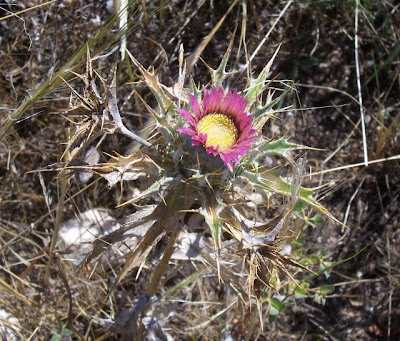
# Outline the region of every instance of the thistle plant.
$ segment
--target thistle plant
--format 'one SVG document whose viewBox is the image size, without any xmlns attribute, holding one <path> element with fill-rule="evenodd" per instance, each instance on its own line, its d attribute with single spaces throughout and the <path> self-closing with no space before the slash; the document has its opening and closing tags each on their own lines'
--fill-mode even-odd
<svg viewBox="0 0 400 341">
<path fill-rule="evenodd" d="M 176 110 L 189 122 L 190 128 L 178 128 L 177 131 L 191 137 L 191 145 L 187 146 L 186 150 L 190 153 L 194 146 L 200 146 L 197 152 L 198 156 L 204 150 L 215 158 L 220 158 L 226 168 L 233 172 L 233 162 L 240 163 L 239 156 L 243 156 L 250 150 L 250 146 L 257 138 L 255 135 L 256 131 L 253 127 L 253 116 L 246 113 L 245 111 L 247 104 L 247 100 L 236 92 L 229 92 L 225 97 L 223 88 L 218 88 L 212 87 L 209 93 L 204 89 L 205 94 L 202 103 L 202 110 L 200 107 L 198 100 L 195 96 L 190 95 L 190 99 L 193 115 L 182 109 Z M 208 158 L 202 158 L 198 163 L 207 165 L 214 162 Z M 223 168 L 220 164 L 218 168 Z"/>
<path fill-rule="evenodd" d="M 283 95 L 276 95 L 267 78 L 275 55 L 256 78 L 251 78 L 245 89 L 228 89 L 225 85 L 231 74 L 225 71 L 229 55 L 229 48 L 217 70 L 210 69 L 211 83 L 198 86 L 185 75 L 187 70 L 181 53 L 178 82 L 169 87 L 160 83 L 156 74 L 146 69 L 127 51 L 128 56 L 140 72 L 141 80 L 154 95 L 158 107 L 151 107 L 137 92 L 149 113 L 149 125 L 155 128 L 139 135 L 130 131 L 123 125 L 118 108 L 116 96 L 117 83 L 114 71 L 106 82 L 100 78 L 104 94 L 97 88 L 89 57 L 85 97 L 97 103 L 85 103 L 86 109 L 103 108 L 102 118 L 85 123 L 85 130 L 91 132 L 91 138 L 84 138 L 86 145 L 101 134 L 119 132 L 131 138 L 135 143 L 129 156 L 115 155 L 106 163 L 85 167 L 105 178 L 110 186 L 137 179 L 144 190 L 120 206 L 135 205 L 136 210 L 119 229 L 93 242 L 92 249 L 79 264 L 81 268 L 105 254 L 108 262 L 118 254 L 122 254 L 125 261 L 114 282 L 114 288 L 135 268 L 141 272 L 157 244 L 164 250 L 154 266 L 146 291 L 135 307 L 128 311 L 128 319 L 117 321 L 113 328 L 121 334 L 127 333 L 127 324 L 135 325 L 141 315 L 141 328 L 149 328 L 142 318 L 150 313 L 152 304 L 162 299 L 156 296 L 162 277 L 168 270 L 169 261 L 180 251 L 186 261 L 200 261 L 215 270 L 220 283 L 231 286 L 245 305 L 266 302 L 265 293 L 266 287 L 279 291 L 279 275 L 283 273 L 293 281 L 292 291 L 300 287 L 290 272 L 289 265 L 305 270 L 301 263 L 281 253 L 282 247 L 299 234 L 299 213 L 294 214 L 299 203 L 306 205 L 333 219 L 329 212 L 313 198 L 315 189 L 301 187 L 305 169 L 307 147 L 290 142 L 287 137 L 270 139 L 264 124 L 278 114 L 274 107 Z M 270 170 L 263 164 L 266 156 L 277 156 L 281 162 Z M 249 204 L 255 194 L 264 213 L 261 217 Z M 78 133 L 82 124 L 77 126 L 75 136 L 70 145 L 83 137 Z M 284 178 L 279 171 L 284 165 L 289 170 Z M 204 274 L 204 268 L 193 275 L 192 280 Z M 176 292 L 174 288 L 164 294 L 164 299 Z M 141 332 L 135 328 L 128 332 L 130 336 Z M 200 217 L 195 224 L 191 223 L 193 217 Z M 207 228 L 202 228 L 201 221 L 205 222 Z M 72 150 L 71 155 L 77 155 L 77 151 Z M 123 248 L 128 243 L 130 248 Z"/>
</svg>

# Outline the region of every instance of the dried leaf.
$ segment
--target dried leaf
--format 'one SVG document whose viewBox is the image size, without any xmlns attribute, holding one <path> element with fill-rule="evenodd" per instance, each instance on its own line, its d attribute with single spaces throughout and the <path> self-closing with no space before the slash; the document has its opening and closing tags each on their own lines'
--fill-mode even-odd
<svg viewBox="0 0 400 341">
<path fill-rule="evenodd" d="M 104 83 L 105 90 L 105 94 L 107 109 L 108 113 L 112 115 L 113 121 L 121 133 L 125 135 L 133 140 L 138 142 L 148 147 L 152 145 L 143 139 L 139 136 L 132 132 L 123 124 L 119 111 L 117 102 L 116 85 L 116 68 L 115 66 L 113 72 L 110 73 L 109 78 L 106 83 Z"/>
<path fill-rule="evenodd" d="M 109 186 L 112 187 L 116 184 L 122 181 L 128 181 L 135 180 L 140 178 L 147 183 L 153 183 L 159 177 L 160 169 L 156 163 L 147 155 L 139 152 L 135 152 L 128 156 L 122 156 L 118 154 L 112 157 L 115 161 L 94 166 L 91 169 L 107 180 Z"/>
<path fill-rule="evenodd" d="M 169 111 L 174 109 L 175 105 L 167 95 L 164 92 L 161 87 L 161 84 L 159 83 L 157 75 L 146 70 L 133 56 L 127 49 L 126 51 L 128 54 L 132 61 L 139 70 L 143 77 L 144 81 L 155 97 L 164 115 Z"/>
<path fill-rule="evenodd" d="M 101 255 L 113 245 L 118 242 L 123 242 L 130 238 L 143 236 L 153 224 L 157 221 L 157 217 L 153 216 L 156 206 L 152 204 L 151 206 L 147 206 L 139 210 L 127 218 L 126 222 L 118 229 L 104 236 L 93 241 L 92 246 L 92 250 L 82 257 L 83 258 L 78 268 L 79 269 Z M 134 235 L 126 233 L 135 228 Z"/>
<path fill-rule="evenodd" d="M 123 268 L 117 277 L 113 286 L 114 287 L 122 281 L 131 269 L 143 263 L 148 253 L 159 241 L 166 234 L 177 227 L 182 219 L 184 214 L 182 211 L 191 206 L 192 202 L 182 191 L 182 185 L 178 185 L 169 191 L 163 201 L 159 204 L 151 215 L 157 222 L 153 224 L 152 228 L 147 231 L 136 247 L 136 248 L 126 255 L 126 262 Z"/>
</svg>

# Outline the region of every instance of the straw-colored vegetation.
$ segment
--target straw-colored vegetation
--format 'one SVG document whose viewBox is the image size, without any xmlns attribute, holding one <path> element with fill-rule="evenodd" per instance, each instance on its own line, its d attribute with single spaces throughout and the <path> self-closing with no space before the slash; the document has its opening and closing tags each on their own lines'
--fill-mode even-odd
<svg viewBox="0 0 400 341">
<path fill-rule="evenodd" d="M 399 8 L 393 1 L 269 1 L 257 0 L 211 1 L 59 1 L 31 1 L 5 1 L 0 8 L 0 111 L 0 336 L 6 340 L 397 340 L 400 336 L 400 264 L 399 195 L 400 123 Z M 238 92 L 247 102 L 246 111 L 253 115 L 252 127 L 259 137 L 231 171 L 222 161 L 193 146 L 176 130 L 186 124 L 178 109 L 193 110 L 193 97 L 200 102 L 212 86 Z"/>
</svg>

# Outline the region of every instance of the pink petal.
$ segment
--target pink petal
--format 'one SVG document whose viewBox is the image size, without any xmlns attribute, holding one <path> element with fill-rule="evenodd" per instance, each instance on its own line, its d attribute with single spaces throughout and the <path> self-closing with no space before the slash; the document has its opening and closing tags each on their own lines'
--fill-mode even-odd
<svg viewBox="0 0 400 341">
<path fill-rule="evenodd" d="M 230 150 L 225 153 L 224 153 L 226 157 L 232 160 L 237 163 L 239 162 L 239 160 L 238 155 L 234 149 L 230 149 Z"/>
<path fill-rule="evenodd" d="M 241 116 L 245 115 L 245 109 L 247 105 L 247 100 L 236 92 L 229 92 L 225 97 L 222 104 L 221 105 L 221 111 L 228 114 L 237 120 L 241 118 Z"/>
<path fill-rule="evenodd" d="M 177 110 L 187 121 L 192 127 L 186 128 L 178 128 L 177 131 L 192 137 L 192 146 L 203 146 L 207 153 L 216 157 L 219 156 L 229 170 L 233 172 L 233 163 L 240 163 L 240 156 L 245 156 L 251 148 L 251 144 L 255 141 L 260 138 L 252 124 L 253 120 L 253 115 L 246 112 L 247 100 L 236 92 L 229 92 L 225 97 L 223 87 L 217 88 L 213 86 L 209 92 L 203 87 L 204 94 L 201 107 L 200 107 L 199 102 L 195 96 L 190 95 L 191 115 L 188 111 L 181 109 Z M 219 152 L 219 145 L 215 146 L 205 147 L 207 140 L 207 135 L 198 132 L 197 124 L 200 119 L 209 113 L 218 113 L 226 115 L 233 119 L 238 129 L 238 138 L 234 146 L 224 152 Z"/>
<path fill-rule="evenodd" d="M 192 141 L 193 140 L 199 141 L 201 144 L 205 144 L 207 140 L 207 135 L 202 133 L 200 133 L 197 135 L 192 137 Z"/>
<path fill-rule="evenodd" d="M 258 140 L 260 136 L 251 136 L 247 137 L 243 137 L 239 138 L 236 142 L 236 145 L 240 145 L 245 144 L 249 145 L 253 143 L 254 141 Z"/>
<path fill-rule="evenodd" d="M 242 156 L 246 155 L 248 151 L 251 148 L 239 147 L 237 148 L 235 148 L 232 153 L 234 152 L 237 156 Z"/>
<path fill-rule="evenodd" d="M 195 140 L 192 138 L 192 146 L 203 146 L 203 143 L 199 142 L 201 141 Z"/>
<path fill-rule="evenodd" d="M 205 144 L 207 140 L 207 134 L 199 133 L 199 138 L 201 139 L 201 143 L 202 142 Z"/>
<path fill-rule="evenodd" d="M 206 148 L 206 152 L 209 154 L 212 154 L 214 156 L 218 156 L 219 152 L 218 151 L 218 147 L 219 147 L 218 145 L 216 149 L 214 146 L 211 146 Z"/>
<path fill-rule="evenodd" d="M 221 159 L 230 171 L 233 172 L 233 166 L 230 160 L 230 157 L 228 155 L 224 154 L 220 154 Z"/>
<path fill-rule="evenodd" d="M 244 113 L 236 120 L 239 130 L 241 131 L 245 129 L 247 125 L 248 126 L 252 126 L 251 125 L 253 119 L 253 116 L 251 115 L 247 115 Z"/>
<path fill-rule="evenodd" d="M 250 137 L 256 133 L 256 131 L 251 125 L 247 125 L 241 130 L 240 131 L 239 139 L 237 140 L 241 140 L 245 138 Z"/>
<path fill-rule="evenodd" d="M 197 132 L 194 130 L 190 128 L 177 128 L 177 131 L 184 134 L 191 136 L 197 135 Z"/>
<path fill-rule="evenodd" d="M 252 142 L 250 139 L 250 141 L 248 140 L 242 140 L 244 141 L 237 142 L 233 148 L 242 148 L 248 150 L 252 149 L 250 147 L 250 146 Z"/>
<path fill-rule="evenodd" d="M 194 118 L 190 113 L 183 109 L 177 109 L 177 112 L 183 116 L 191 126 L 195 127 L 196 126 L 196 122 Z"/>
<path fill-rule="evenodd" d="M 196 97 L 192 95 L 190 95 L 190 101 L 192 110 L 194 114 L 195 120 L 198 121 L 201 117 L 201 113 L 198 101 Z"/>
<path fill-rule="evenodd" d="M 222 87 L 221 87 L 217 89 L 213 86 L 208 94 L 204 88 L 205 94 L 203 100 L 203 113 L 202 111 L 203 116 L 208 113 L 219 112 L 220 112 L 220 106 L 223 100 L 224 92 Z"/>
<path fill-rule="evenodd" d="M 231 162 L 230 161 L 226 163 L 225 163 L 228 169 L 233 173 L 233 166 Z"/>
</svg>

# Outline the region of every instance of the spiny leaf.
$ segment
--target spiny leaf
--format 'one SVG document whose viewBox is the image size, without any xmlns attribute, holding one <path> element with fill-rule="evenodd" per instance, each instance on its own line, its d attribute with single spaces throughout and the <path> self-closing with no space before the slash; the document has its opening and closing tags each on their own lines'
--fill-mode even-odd
<svg viewBox="0 0 400 341">
<path fill-rule="evenodd" d="M 286 157 L 287 153 L 294 150 L 312 149 L 312 148 L 297 144 L 289 142 L 289 139 L 286 137 L 282 137 L 277 140 L 271 141 L 263 141 L 257 144 L 254 149 L 249 156 L 249 160 L 256 160 L 260 157 L 264 157 L 270 155 L 277 155 L 281 156 Z"/>
<path fill-rule="evenodd" d="M 205 193 L 202 205 L 198 212 L 203 215 L 212 235 L 213 240 L 217 258 L 216 260 L 218 276 L 219 281 L 221 281 L 221 267 L 220 260 L 221 242 L 221 238 L 224 225 L 224 221 L 220 216 L 221 211 L 224 209 L 225 205 L 221 201 L 217 199 L 217 194 L 210 190 Z"/>
<path fill-rule="evenodd" d="M 63 65 L 59 70 L 54 73 L 50 74 L 49 78 L 38 86 L 13 112 L 10 116 L 5 116 L 0 125 L 0 141 L 5 136 L 13 124 L 30 108 L 38 102 L 41 98 L 50 93 L 64 82 L 64 80 L 69 80 L 75 75 L 73 71 L 76 71 L 85 64 L 84 57 L 89 47 L 94 49 L 93 55 L 99 55 L 112 48 L 113 45 L 119 43 L 121 36 L 122 36 L 139 25 L 140 21 L 137 16 L 131 21 L 134 22 L 136 18 L 136 23 L 129 28 L 125 26 L 123 29 L 116 31 L 112 37 L 108 39 L 104 39 L 112 30 L 115 24 L 119 20 L 118 16 L 113 16 L 102 27 L 93 38 L 88 41 L 72 56 L 70 60 Z M 105 41 L 105 42 L 96 46 L 100 42 Z"/>
<path fill-rule="evenodd" d="M 286 91 L 279 96 L 274 99 L 272 99 L 273 96 L 275 92 L 273 92 L 269 90 L 267 97 L 264 104 L 262 105 L 257 106 L 252 112 L 254 119 L 255 122 L 257 122 L 262 118 L 267 115 L 271 115 L 272 108 L 278 104 L 285 95 Z M 280 111 L 281 111 L 285 110 L 281 108 Z"/>
<path fill-rule="evenodd" d="M 266 80 L 268 76 L 274 60 L 278 52 L 279 52 L 280 46 L 279 46 L 270 60 L 260 73 L 258 77 L 255 79 L 251 79 L 250 81 L 250 85 L 247 91 L 247 93 L 245 97 L 247 99 L 248 103 L 247 109 L 248 108 L 250 108 L 266 88 L 265 83 Z"/>
<path fill-rule="evenodd" d="M 180 224 L 176 224 L 172 230 L 167 242 L 167 245 L 165 249 L 162 257 L 160 261 L 153 271 L 152 275 L 147 291 L 148 296 L 152 296 L 155 295 L 160 284 L 163 275 L 166 271 L 168 264 L 175 249 L 175 244 L 179 234 L 182 226 L 178 226 L 182 224 L 182 223 L 181 221 Z"/>
<path fill-rule="evenodd" d="M 112 117 L 114 122 L 118 128 L 121 133 L 134 140 L 148 147 L 152 145 L 131 131 L 123 124 L 119 111 L 117 102 L 116 85 L 116 67 L 114 67 L 109 76 L 108 80 L 104 83 L 105 91 L 105 95 L 108 112 L 110 113 Z"/>
<path fill-rule="evenodd" d="M 187 200 L 182 190 L 182 186 L 178 185 L 169 191 L 163 202 L 161 202 L 153 212 L 152 216 L 157 217 L 157 222 L 148 230 L 134 250 L 126 256 L 126 262 L 123 268 L 117 277 L 113 286 L 114 287 L 123 280 L 131 269 L 138 266 L 144 262 L 149 252 L 165 234 L 169 232 L 177 226 L 183 215 L 182 211 L 186 208 L 186 204 L 190 207 L 192 203 Z"/>
<path fill-rule="evenodd" d="M 154 109 L 150 107 L 144 99 L 139 94 L 135 89 L 135 93 L 140 100 L 146 108 L 148 112 L 152 115 L 154 119 L 156 124 L 160 131 L 165 141 L 168 143 L 171 139 L 176 130 L 173 128 L 171 126 L 167 120 L 165 116 L 159 115 Z"/>
<path fill-rule="evenodd" d="M 87 264 L 102 254 L 112 245 L 124 239 L 124 234 L 130 230 L 135 228 L 143 231 L 147 231 L 157 220 L 157 216 L 153 215 L 156 208 L 154 204 L 153 206 L 147 206 L 139 210 L 127 218 L 127 219 L 123 226 L 117 230 L 114 231 L 100 238 L 93 241 L 92 246 L 92 250 L 88 253 L 86 255 L 78 267 L 80 269 Z"/>
<path fill-rule="evenodd" d="M 211 68 L 212 84 L 217 88 L 221 86 L 227 75 L 225 71 L 228 62 L 232 49 L 236 30 L 236 26 L 234 31 L 233 33 L 228 47 L 223 57 L 219 66 L 216 70 L 212 69 Z"/>
<path fill-rule="evenodd" d="M 154 193 L 158 192 L 165 186 L 169 185 L 173 183 L 175 179 L 172 177 L 161 177 L 161 178 L 148 187 L 145 191 L 142 192 L 137 196 L 117 206 L 118 208 L 130 204 L 132 204 L 145 197 Z"/>
<path fill-rule="evenodd" d="M 199 213 L 204 216 L 206 222 L 210 229 L 214 242 L 215 248 L 218 255 L 221 248 L 221 235 L 223 230 L 224 222 L 222 218 L 220 217 L 220 213 L 223 209 L 226 206 L 216 198 L 214 193 L 207 193 L 203 202 L 203 204 L 199 210 Z"/>
<path fill-rule="evenodd" d="M 292 188 L 291 184 L 278 175 L 271 172 L 261 174 L 248 171 L 243 171 L 239 177 L 247 180 L 254 186 L 262 189 L 268 193 L 274 193 L 283 195 L 287 197 L 292 197 Z M 343 223 L 333 216 L 326 208 L 313 198 L 313 196 L 315 189 L 300 187 L 298 193 L 298 198 L 310 206 L 331 219 L 340 224 L 343 225 Z"/>
<path fill-rule="evenodd" d="M 175 109 L 175 105 L 171 99 L 167 96 L 161 88 L 158 78 L 155 74 L 148 71 L 138 62 L 128 50 L 125 50 L 128 54 L 132 61 L 139 70 L 143 77 L 144 81 L 155 97 L 164 115 L 169 111 Z"/>
<path fill-rule="evenodd" d="M 158 165 L 147 155 L 139 152 L 134 152 L 128 156 L 124 156 L 117 154 L 116 156 L 112 156 L 113 161 L 111 162 L 100 164 L 89 168 L 107 180 L 110 187 L 114 186 L 117 183 L 123 181 L 135 180 L 139 178 L 147 178 L 147 181 L 154 182 L 159 177 L 160 169 Z"/>
</svg>

